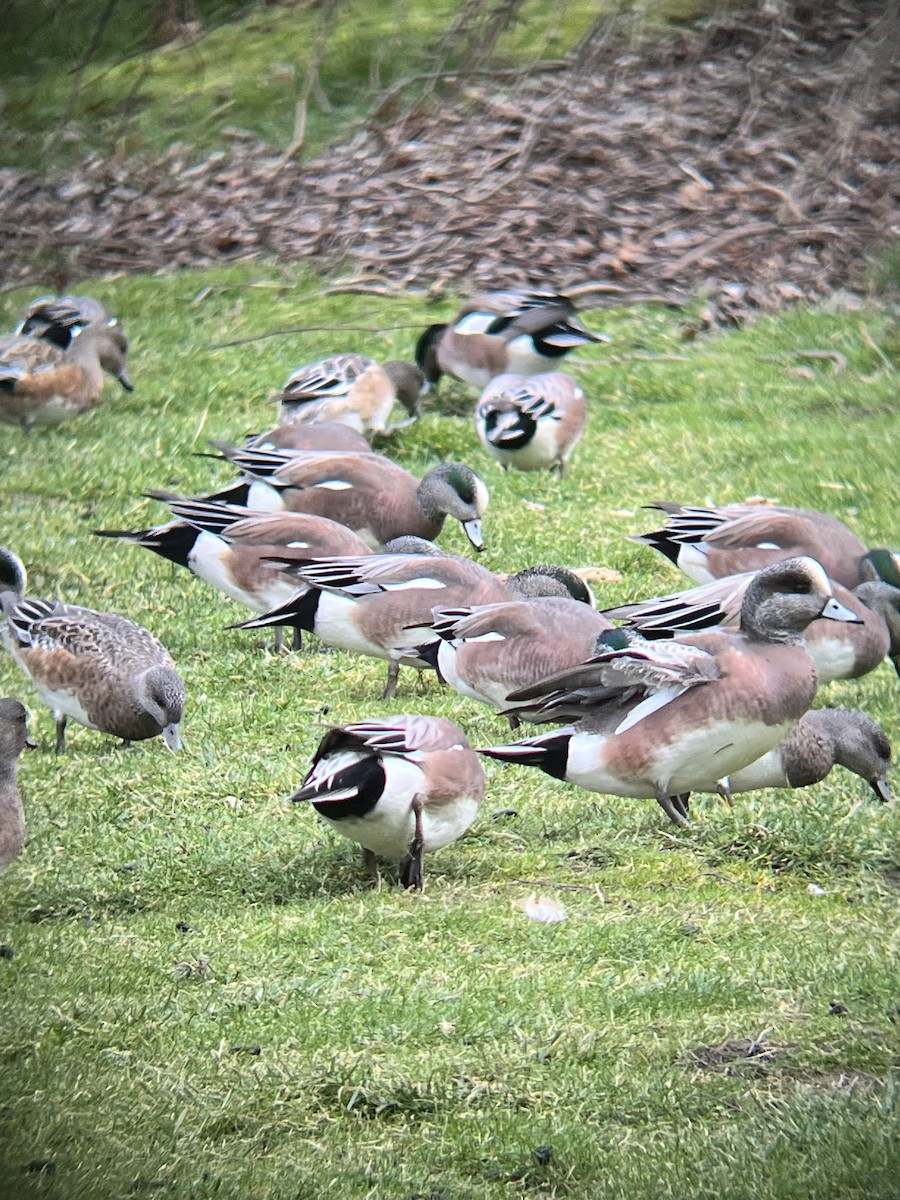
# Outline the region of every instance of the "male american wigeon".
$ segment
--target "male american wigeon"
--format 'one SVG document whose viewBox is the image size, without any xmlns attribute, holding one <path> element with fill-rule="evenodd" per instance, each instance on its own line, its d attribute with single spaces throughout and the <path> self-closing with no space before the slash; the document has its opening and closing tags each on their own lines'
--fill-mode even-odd
<svg viewBox="0 0 900 1200">
<path fill-rule="evenodd" d="M 294 624 L 315 634 L 328 645 L 388 661 L 388 676 L 382 699 L 395 695 L 400 664 L 423 670 L 434 666 L 434 656 L 426 648 L 439 639 L 432 626 L 434 605 L 443 607 L 468 603 L 486 603 L 518 597 L 521 588 L 534 595 L 539 589 L 554 593 L 567 589 L 567 580 L 560 581 L 560 568 L 529 568 L 515 575 L 501 578 L 471 560 L 450 555 L 414 554 L 371 555 L 363 559 L 337 558 L 301 562 L 290 567 L 291 552 L 278 561 L 305 586 L 289 603 L 262 617 L 243 623 L 241 628 L 256 628 L 280 624 Z"/>
<path fill-rule="evenodd" d="M 887 655 L 900 674 L 900 588 L 879 579 L 860 584 L 852 591 L 833 582 L 834 597 L 858 618 L 858 623 L 839 624 L 823 619 L 813 620 L 805 631 L 804 641 L 816 665 L 820 684 L 839 679 L 857 678 L 876 669 Z M 711 582 L 692 589 L 605 610 L 607 617 L 623 620 L 647 637 L 668 636 L 668 631 L 688 631 L 716 626 L 730 631 L 738 629 L 743 598 L 755 572 L 750 571 Z"/>
<path fill-rule="evenodd" d="M 127 340 L 117 326 L 91 325 L 86 328 L 63 349 L 37 337 L 20 337 L 0 351 L 0 419 L 28 430 L 34 425 L 55 425 L 93 407 L 101 396 L 104 369 L 113 375 L 128 392 L 133 388 L 126 372 Z"/>
<path fill-rule="evenodd" d="M 309 802 L 334 830 L 363 846 L 364 860 L 376 887 L 379 880 L 377 857 L 399 860 L 399 879 L 402 887 L 423 890 L 423 856 L 457 840 L 473 823 L 484 796 L 484 773 L 479 760 L 459 726 L 444 718 L 401 714 L 385 721 L 371 720 L 333 728 L 323 737 L 303 784 L 290 798 L 293 802 Z"/>
<path fill-rule="evenodd" d="M 430 383 L 437 383 L 444 373 L 482 390 L 494 376 L 506 373 L 529 375 L 552 371 L 559 366 L 564 355 L 578 346 L 609 341 L 607 337 L 588 331 L 577 318 L 574 302 L 563 294 L 541 291 L 508 291 L 478 294 L 464 305 L 451 323 L 431 325 L 419 338 L 415 353 L 416 361 Z"/>
<path fill-rule="evenodd" d="M 467 466 L 448 462 L 431 469 L 421 480 L 383 456 L 374 454 L 283 452 L 233 448 L 216 442 L 215 446 L 248 477 L 246 481 L 232 486 L 208 499 L 224 499 L 256 509 L 284 509 L 327 517 L 353 528 L 372 549 L 406 533 L 433 540 L 441 533 L 446 516 L 457 518 L 473 547 L 482 550 L 481 520 L 490 499 L 484 482 Z"/>
<path fill-rule="evenodd" d="M 474 417 L 477 432 L 482 445 L 506 469 L 513 468 L 524 471 L 555 470 L 561 478 L 567 463 L 584 430 L 587 412 L 584 392 L 574 379 L 560 372 L 550 372 L 529 376 L 503 374 L 490 381 L 478 401 Z"/>
<path fill-rule="evenodd" d="M 18 856 L 24 843 L 25 825 L 23 802 L 16 781 L 18 759 L 24 748 L 35 748 L 27 733 L 27 714 L 23 705 L 17 700 L 10 698 L 0 698 L 0 874 Z"/>
<path fill-rule="evenodd" d="M 246 443 L 248 448 L 259 449 L 294 450 L 312 452 L 334 451 L 364 453 L 371 453 L 371 445 L 364 435 L 348 425 L 322 421 L 305 422 L 291 421 L 267 432 L 249 437 Z"/>
<path fill-rule="evenodd" d="M 889 550 L 869 550 L 838 518 L 817 511 L 761 504 L 734 504 L 721 507 L 685 506 L 659 502 L 649 506 L 667 513 L 665 527 L 630 539 L 657 549 L 697 583 L 759 569 L 774 562 L 804 554 L 819 560 L 831 579 L 852 590 L 864 581 L 885 576 L 884 570 L 897 569 L 896 557 Z"/>
<path fill-rule="evenodd" d="M 181 566 L 254 613 L 264 613 L 287 602 L 296 594 L 299 583 L 268 560 L 288 545 L 302 557 L 369 554 L 369 546 L 350 529 L 332 520 L 303 513 L 256 511 L 226 504 L 191 501 L 172 501 L 168 504 L 177 520 L 151 529 L 132 531 L 97 531 L 99 536 L 118 538 L 142 546 Z M 282 648 L 279 636 L 275 649 Z"/>
<path fill-rule="evenodd" d="M 510 693 L 531 686 L 559 671 L 581 664 L 595 652 L 598 636 L 614 628 L 611 622 L 591 607 L 587 596 L 576 599 L 572 597 L 543 597 L 503 601 L 473 607 L 433 608 L 434 631 L 441 640 L 434 646 L 434 664 L 440 678 L 460 694 L 507 713 L 514 728 L 518 725 L 514 704 L 507 699 Z"/>
<path fill-rule="evenodd" d="M 834 766 L 842 766 L 864 779 L 882 803 L 892 803 L 888 778 L 891 766 L 892 753 L 889 741 L 882 729 L 864 712 L 839 708 L 809 710 L 792 731 L 772 750 L 754 762 L 728 776 L 728 787 L 731 794 L 764 788 L 803 788 L 819 782 L 827 777 Z"/>
<path fill-rule="evenodd" d="M 304 365 L 291 374 L 279 395 L 279 423 L 320 421 L 347 425 L 361 433 L 382 433 L 388 429 L 388 421 L 395 401 L 399 401 L 413 420 L 418 415 L 421 396 L 427 386 L 423 373 L 413 364 L 395 360 L 381 365 L 371 358 L 357 354 L 341 354 Z"/>
<path fill-rule="evenodd" d="M 56 752 L 65 751 L 65 728 L 69 718 L 87 727 L 122 738 L 125 744 L 161 735 L 171 750 L 181 748 L 180 727 L 186 691 L 168 652 L 149 631 L 125 617 L 53 601 L 23 598 L 14 591 L 2 591 L 0 597 L 5 623 L 0 630 L 4 642 L 21 669 L 29 676 L 42 700 L 52 709 L 56 722 Z"/>
<path fill-rule="evenodd" d="M 546 735 L 482 751 L 495 758 L 530 765 L 591 791 L 637 798 L 655 798 L 674 822 L 682 824 L 688 819 L 683 795 L 692 791 L 727 791 L 727 778 L 776 747 L 809 709 L 817 687 L 816 668 L 803 643 L 803 633 L 811 621 L 822 616 L 838 621 L 856 621 L 856 617 L 834 599 L 830 583 L 819 562 L 802 556 L 760 570 L 744 594 L 740 633 L 702 632 L 675 640 L 650 642 L 620 630 L 606 636 L 615 644 L 583 664 L 508 697 L 512 702 L 532 700 L 531 720 L 575 719 L 577 723 Z"/>
<path fill-rule="evenodd" d="M 29 305 L 22 320 L 16 329 L 16 334 L 42 338 L 55 344 L 63 349 L 67 348 L 72 339 L 90 325 L 117 325 L 118 320 L 103 303 L 90 296 L 61 296 L 47 295 L 38 298 Z"/>
</svg>

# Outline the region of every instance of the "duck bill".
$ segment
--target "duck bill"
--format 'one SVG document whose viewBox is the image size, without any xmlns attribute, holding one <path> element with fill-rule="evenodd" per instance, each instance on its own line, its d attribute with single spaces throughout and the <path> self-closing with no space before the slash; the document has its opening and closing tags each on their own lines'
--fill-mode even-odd
<svg viewBox="0 0 900 1200">
<path fill-rule="evenodd" d="M 824 618 L 848 623 L 863 624 L 862 618 L 847 607 L 838 602 L 833 596 L 825 606 L 820 616 Z"/>
<path fill-rule="evenodd" d="M 37 743 L 28 736 L 25 741 L 25 748 L 28 750 L 37 750 Z"/>
<path fill-rule="evenodd" d="M 870 785 L 881 803 L 893 805 L 893 799 L 887 778 L 876 778 L 869 781 Z"/>
<path fill-rule="evenodd" d="M 133 385 L 126 371 L 123 369 L 117 376 L 118 381 L 124 390 L 129 393 L 134 390 Z"/>
<path fill-rule="evenodd" d="M 484 547 L 482 536 L 481 520 L 470 520 L 462 522 L 463 529 L 467 537 L 471 544 L 477 552 L 483 551 Z"/>
<path fill-rule="evenodd" d="M 161 735 L 165 744 L 171 751 L 176 752 L 181 750 L 183 747 L 179 724 L 173 723 L 163 729 Z"/>
</svg>

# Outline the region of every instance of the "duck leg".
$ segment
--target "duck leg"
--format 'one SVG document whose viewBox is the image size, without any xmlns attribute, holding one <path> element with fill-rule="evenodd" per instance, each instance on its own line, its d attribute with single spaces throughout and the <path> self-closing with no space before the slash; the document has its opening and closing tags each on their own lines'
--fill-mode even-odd
<svg viewBox="0 0 900 1200">
<path fill-rule="evenodd" d="M 380 886 L 381 878 L 376 856 L 373 851 L 367 848 L 363 848 L 363 861 L 371 880 L 373 887 L 377 890 Z"/>
<path fill-rule="evenodd" d="M 302 628 L 298 625 L 293 626 L 292 651 L 298 651 L 302 650 Z"/>
<path fill-rule="evenodd" d="M 716 789 L 719 796 L 727 803 L 730 808 L 733 808 L 733 799 L 728 778 L 727 777 L 718 781 Z"/>
<path fill-rule="evenodd" d="M 396 660 L 389 660 L 386 685 L 382 694 L 382 699 L 393 699 L 396 694 L 397 689 L 400 665 Z"/>
<path fill-rule="evenodd" d="M 673 823 L 682 827 L 688 826 L 689 822 L 686 803 L 681 795 L 670 796 L 660 792 L 656 797 L 660 806 Z"/>
<path fill-rule="evenodd" d="M 513 713 L 508 713 L 507 716 L 510 730 L 513 731 L 517 730 L 520 726 L 521 722 L 517 715 Z"/>
<path fill-rule="evenodd" d="M 422 823 L 422 814 L 424 805 L 422 796 L 418 794 L 413 798 L 412 807 L 415 817 L 415 832 L 408 852 L 399 865 L 399 877 L 401 885 L 405 890 L 413 888 L 422 892 L 424 883 L 423 870 L 424 837 Z"/>
<path fill-rule="evenodd" d="M 56 722 L 56 739 L 55 750 L 56 754 L 63 754 L 66 748 L 66 740 L 65 733 L 68 718 L 64 715 L 58 715 Z"/>
</svg>

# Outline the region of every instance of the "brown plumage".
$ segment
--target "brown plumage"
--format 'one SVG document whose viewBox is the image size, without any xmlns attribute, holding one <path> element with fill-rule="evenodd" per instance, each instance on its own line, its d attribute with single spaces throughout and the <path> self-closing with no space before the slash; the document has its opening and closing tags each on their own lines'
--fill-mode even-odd
<svg viewBox="0 0 900 1200">
<path fill-rule="evenodd" d="M 91 325 L 74 338 L 65 350 L 39 338 L 21 336 L 0 351 L 0 419 L 18 425 L 27 430 L 36 425 L 55 425 L 91 408 L 98 402 L 102 391 L 104 370 L 115 376 L 127 391 L 133 390 L 126 373 L 127 341 L 118 326 Z"/>
<path fill-rule="evenodd" d="M 567 462 L 584 431 L 587 409 L 584 393 L 575 380 L 559 371 L 529 376 L 503 374 L 492 380 L 483 391 L 476 407 L 474 418 L 477 432 L 483 446 L 506 469 L 513 468 L 524 471 L 554 470 L 562 477 Z"/>
<path fill-rule="evenodd" d="M 256 509 L 284 509 L 327 517 L 353 528 L 373 549 L 407 533 L 433 541 L 439 534 L 448 515 L 458 519 L 474 548 L 482 549 L 481 518 L 488 504 L 488 489 L 469 467 L 446 462 L 432 469 L 420 480 L 384 456 L 374 454 L 285 452 L 240 449 L 213 442 L 225 457 L 250 477 L 248 483 L 234 485 L 211 499 L 226 499 Z"/>
<path fill-rule="evenodd" d="M 831 579 L 849 589 L 854 589 L 863 581 L 881 576 L 891 582 L 880 563 L 881 558 L 892 560 L 891 551 L 870 550 L 837 518 L 818 511 L 766 505 L 733 504 L 720 507 L 682 506 L 665 502 L 649 505 L 668 514 L 664 527 L 646 534 L 633 536 L 631 540 L 653 546 L 698 583 L 760 569 L 775 562 L 797 556 L 810 556 L 820 562 Z"/>
<path fill-rule="evenodd" d="M 361 433 L 381 433 L 386 431 L 394 401 L 398 399 L 413 420 L 418 414 L 419 401 L 426 384 L 424 376 L 415 365 L 394 360 L 381 366 L 375 360 L 359 354 L 340 354 L 302 366 L 290 376 L 280 394 L 279 422 L 324 422 L 345 424 Z"/>
<path fill-rule="evenodd" d="M 121 616 L 52 601 L 24 599 L 6 591 L 0 597 L 6 621 L 2 629 L 3 640 L 20 667 L 30 678 L 42 700 L 53 710 L 57 726 L 56 753 L 64 752 L 66 723 L 70 718 L 87 727 L 122 738 L 126 743 L 162 735 L 170 749 L 181 748 L 179 725 L 185 701 L 184 685 L 166 649 L 148 630 Z"/>
<path fill-rule="evenodd" d="M 471 825 L 483 800 L 485 786 L 483 768 L 460 726 L 444 718 L 403 714 L 383 721 L 371 720 L 333 728 L 323 738 L 301 787 L 291 797 L 292 802 L 309 802 L 333 829 L 361 845 L 374 884 L 379 882 L 376 855 L 400 860 L 399 876 L 402 887 L 423 889 L 423 856 L 458 839 Z"/>
<path fill-rule="evenodd" d="M 16 782 L 17 762 L 23 749 L 34 747 L 27 734 L 27 714 L 23 705 L 17 700 L 9 698 L 0 698 L 0 873 L 20 854 L 24 842 L 25 826 L 23 802 Z"/>
</svg>

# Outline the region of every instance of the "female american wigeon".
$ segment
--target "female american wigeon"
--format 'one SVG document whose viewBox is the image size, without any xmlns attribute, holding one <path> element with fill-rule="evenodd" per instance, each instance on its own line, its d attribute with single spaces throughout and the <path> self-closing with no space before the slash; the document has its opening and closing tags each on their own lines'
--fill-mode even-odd
<svg viewBox="0 0 900 1200">
<path fill-rule="evenodd" d="M 857 678 L 876 669 L 887 655 L 900 674 L 900 589 L 879 579 L 860 584 L 852 591 L 833 582 L 834 597 L 859 619 L 854 624 L 839 624 L 823 619 L 813 620 L 805 631 L 804 641 L 816 665 L 820 684 L 839 679 Z M 755 573 L 751 571 L 701 585 L 696 588 L 605 610 L 606 617 L 624 620 L 648 638 L 669 631 L 687 631 L 716 626 L 732 632 L 739 627 L 742 600 Z"/>
<path fill-rule="evenodd" d="M 361 433 L 381 433 L 387 430 L 389 417 L 395 401 L 399 401 L 412 419 L 418 416 L 420 399 L 426 386 L 424 375 L 414 364 L 393 360 L 381 366 L 375 360 L 359 354 L 340 354 L 299 367 L 288 379 L 279 395 L 279 423 L 320 421 L 347 425 Z"/>
<path fill-rule="evenodd" d="M 185 701 L 184 685 L 167 651 L 149 631 L 122 616 L 52 601 L 23 598 L 12 590 L 0 592 L 5 622 L 0 632 L 15 661 L 31 680 L 42 700 L 53 710 L 56 723 L 56 752 L 64 752 L 66 723 L 70 718 L 87 727 L 122 738 L 126 744 L 160 735 L 173 751 L 181 747 L 179 726 Z"/>
<path fill-rule="evenodd" d="M 433 541 L 440 533 L 447 515 L 457 518 L 473 547 L 482 550 L 481 520 L 490 499 L 484 482 L 467 466 L 447 462 L 430 470 L 421 480 L 383 456 L 374 454 L 285 452 L 242 449 L 212 443 L 250 478 L 225 490 L 210 499 L 224 499 L 256 509 L 284 509 L 327 517 L 354 529 L 372 549 L 408 533 Z"/>
<path fill-rule="evenodd" d="M 728 779 L 729 792 L 735 793 L 767 788 L 802 788 L 819 782 L 827 777 L 834 766 L 842 766 L 864 779 L 882 803 L 892 803 L 888 778 L 892 756 L 889 740 L 881 728 L 864 712 L 839 708 L 810 710 L 792 731 L 772 750 L 754 762 L 730 775 Z"/>
<path fill-rule="evenodd" d="M 117 325 L 119 320 L 99 301 L 90 296 L 62 296 L 47 295 L 38 298 L 29 305 L 22 320 L 16 329 L 16 334 L 42 338 L 55 344 L 63 349 L 67 348 L 73 338 L 90 325 Z"/>
<path fill-rule="evenodd" d="M 334 728 L 323 737 L 301 787 L 290 797 L 293 802 L 309 802 L 334 830 L 363 846 L 366 865 L 376 886 L 379 880 L 376 857 L 399 859 L 399 879 L 402 887 L 423 890 L 423 856 L 456 840 L 472 825 L 484 797 L 484 772 L 463 731 L 451 721 L 437 717 L 402 715 L 383 721 L 371 720 Z"/>
<path fill-rule="evenodd" d="M 570 586 L 560 568 L 548 567 L 529 568 L 513 576 L 498 577 L 477 563 L 454 555 L 412 554 L 371 555 L 362 559 L 336 558 L 308 561 L 290 567 L 290 555 L 278 561 L 305 586 L 289 603 L 264 616 L 241 624 L 243 629 L 282 624 L 299 624 L 300 628 L 314 633 L 328 645 L 388 661 L 388 676 L 382 699 L 395 695 L 400 664 L 423 670 L 434 666 L 434 656 L 427 648 L 439 639 L 433 628 L 433 608 L 470 603 L 485 603 L 519 597 L 521 591 L 558 593 Z"/>
<path fill-rule="evenodd" d="M 487 384 L 477 404 L 474 417 L 477 432 L 482 445 L 507 471 L 510 467 L 524 471 L 555 470 L 561 478 L 568 460 L 584 431 L 587 409 L 584 392 L 572 378 L 560 372 L 549 372 L 528 377 L 510 374 L 500 375 Z"/>
<path fill-rule="evenodd" d="M 834 599 L 830 583 L 820 564 L 809 558 L 794 558 L 759 571 L 744 595 L 740 633 L 702 632 L 672 641 L 650 642 L 620 630 L 605 636 L 617 643 L 581 665 L 510 696 L 511 702 L 532 700 L 531 720 L 575 719 L 577 723 L 546 735 L 483 751 L 494 758 L 528 765 L 592 791 L 638 798 L 655 798 L 674 822 L 682 824 L 688 819 L 683 795 L 692 791 L 727 791 L 727 778 L 773 749 L 808 711 L 817 687 L 815 666 L 803 644 L 803 633 L 811 621 L 822 616 L 841 622 L 857 619 Z"/>
<path fill-rule="evenodd" d="M 10 698 L 0 698 L 0 874 L 18 856 L 24 843 L 25 825 L 23 802 L 16 781 L 18 758 L 25 748 L 34 748 L 34 743 L 29 740 L 27 733 L 27 714 L 23 705 L 17 700 Z"/>
<path fill-rule="evenodd" d="M 755 570 L 790 557 L 808 555 L 821 563 L 831 579 L 852 590 L 865 580 L 882 577 L 892 561 L 897 570 L 896 557 L 887 550 L 870 550 L 837 518 L 817 511 L 766 505 L 733 504 L 721 507 L 683 506 L 660 502 L 651 505 L 667 514 L 664 527 L 646 534 L 633 536 L 631 540 L 654 547 L 698 583 Z"/>
<path fill-rule="evenodd" d="M 348 527 L 322 517 L 301 513 L 255 511 L 227 504 L 172 500 L 169 505 L 177 521 L 140 531 L 97 531 L 99 536 L 119 538 L 144 547 L 181 566 L 254 613 L 264 613 L 285 603 L 297 594 L 298 582 L 268 560 L 289 545 L 298 556 L 317 557 L 328 555 L 368 555 L 369 546 Z M 275 649 L 282 648 L 279 637 Z"/>
<path fill-rule="evenodd" d="M 450 324 L 434 324 L 424 331 L 417 342 L 415 358 L 429 383 L 437 383 L 444 373 L 482 390 L 494 376 L 506 373 L 529 375 L 552 371 L 559 366 L 564 355 L 578 346 L 609 341 L 607 337 L 588 331 L 577 318 L 575 304 L 562 294 L 540 291 L 480 293 L 465 305 Z"/>
<path fill-rule="evenodd" d="M 55 425 L 93 407 L 101 396 L 104 370 L 115 376 L 125 390 L 132 391 L 132 386 L 126 372 L 127 340 L 117 326 L 90 325 L 74 338 L 65 350 L 37 337 L 20 337 L 0 351 L 0 419 L 28 430 L 34 425 Z"/>
</svg>

